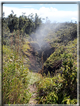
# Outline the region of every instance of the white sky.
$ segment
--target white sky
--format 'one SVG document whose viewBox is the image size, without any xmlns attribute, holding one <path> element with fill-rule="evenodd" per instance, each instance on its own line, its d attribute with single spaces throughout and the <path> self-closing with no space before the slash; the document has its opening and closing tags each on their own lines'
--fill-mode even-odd
<svg viewBox="0 0 80 106">
<path fill-rule="evenodd" d="M 48 5 L 42 4 L 33 4 L 35 5 L 31 4 L 26 4 L 22 5 L 22 8 L 20 4 L 20 6 L 16 4 L 15 6 L 15 4 L 11 4 L 11 6 L 7 4 L 5 5 L 3 5 L 3 12 L 5 12 L 5 17 L 7 17 L 11 12 L 12 9 L 14 11 L 14 15 L 15 14 L 18 16 L 22 15 L 22 12 L 27 14 L 24 14 L 27 16 L 32 13 L 35 14 L 36 13 L 40 16 L 38 17 L 44 18 L 48 17 L 48 19 L 52 22 L 56 21 L 57 22 L 65 22 L 66 21 L 67 22 L 72 20 L 74 22 L 78 20 L 78 5 L 76 4 L 72 5 L 72 4 L 67 6 L 67 4 L 65 5 L 64 3 L 63 6 L 58 4 L 51 5 L 53 4 L 50 5 L 46 4 Z"/>
</svg>

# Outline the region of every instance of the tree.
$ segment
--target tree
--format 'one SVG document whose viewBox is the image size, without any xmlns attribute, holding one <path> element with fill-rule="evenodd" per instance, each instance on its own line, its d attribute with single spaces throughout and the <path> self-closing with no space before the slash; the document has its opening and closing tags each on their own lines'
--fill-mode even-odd
<svg viewBox="0 0 80 106">
<path fill-rule="evenodd" d="M 42 22 L 41 18 L 38 17 L 37 12 L 35 15 L 35 22 L 34 20 L 35 26 L 35 30 L 38 26 L 39 28 L 39 26 Z"/>
<path fill-rule="evenodd" d="M 16 13 L 15 16 L 13 10 L 12 12 L 8 17 L 8 26 L 10 30 L 10 32 L 14 32 L 13 31 L 18 29 L 19 27 L 19 20 L 16 16 Z"/>
</svg>

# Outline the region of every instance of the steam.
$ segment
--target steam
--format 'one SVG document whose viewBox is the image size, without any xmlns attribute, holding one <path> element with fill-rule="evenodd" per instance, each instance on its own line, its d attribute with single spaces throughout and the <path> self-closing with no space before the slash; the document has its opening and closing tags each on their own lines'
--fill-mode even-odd
<svg viewBox="0 0 80 106">
<path fill-rule="evenodd" d="M 55 35 L 55 33 L 59 26 L 60 28 L 61 24 L 57 23 L 58 24 L 54 23 L 47 23 L 43 24 L 45 23 L 41 24 L 36 30 L 35 33 L 33 33 L 30 35 L 32 39 L 31 41 L 31 45 L 33 48 L 33 57 L 37 58 L 38 60 L 39 58 L 39 61 L 35 60 L 34 62 L 32 61 L 31 60 L 31 64 L 36 64 L 33 66 L 30 67 L 32 68 L 29 68 L 37 72 L 41 70 L 43 66 L 43 61 L 44 63 L 45 59 L 47 59 L 51 52 L 52 53 L 54 50 L 51 46 L 49 42 L 50 41 L 51 43 L 50 39 L 50 35 L 53 42 L 52 36 L 53 38 L 57 37 Z M 36 50 L 38 53 L 38 57 L 35 56 Z"/>
<path fill-rule="evenodd" d="M 65 35 L 63 34 L 68 32 L 65 32 L 71 27 L 69 26 L 65 26 L 68 24 L 64 23 L 44 23 L 42 24 L 36 29 L 35 33 L 33 33 L 30 35 L 32 39 L 31 45 L 33 48 L 33 52 L 34 50 L 33 55 L 36 59 L 37 58 L 35 62 L 36 66 L 35 64 L 35 71 L 37 68 L 37 71 L 41 70 L 39 69 L 42 68 L 44 63 L 49 56 L 54 52 L 55 48 L 56 47 L 51 47 L 51 42 L 53 46 L 53 42 L 55 44 L 56 39 L 60 37 L 59 36 Z M 63 40 L 65 41 L 66 37 L 65 39 L 65 36 Z M 68 27 L 68 28 L 66 31 L 65 28 L 66 28 Z M 37 54 L 39 55 L 34 55 L 35 53 Z M 39 61 L 37 61 L 38 58 Z M 32 69 L 34 68 L 32 67 L 31 67 Z M 63 30 L 62 32 L 60 31 Z M 37 64 L 38 62 L 38 66 Z M 37 53 L 36 52 L 37 50 Z"/>
<path fill-rule="evenodd" d="M 49 25 L 47 24 L 42 24 L 42 25 L 38 27 L 34 34 L 32 32 L 31 36 L 33 41 L 34 39 L 35 43 L 36 41 L 39 46 L 39 48 L 36 48 L 36 45 L 35 48 L 38 49 L 42 49 L 43 48 L 44 49 L 46 45 L 48 49 L 49 48 L 50 48 L 49 42 L 48 44 L 47 41 L 45 39 L 50 31 L 49 29 L 50 29 Z"/>
<path fill-rule="evenodd" d="M 50 36 L 49 35 L 51 34 L 54 36 L 52 37 L 56 37 L 55 34 L 54 35 L 52 34 L 54 33 L 56 32 L 54 31 L 56 31 L 58 27 L 60 27 L 61 24 L 59 23 L 55 24 L 57 23 L 50 24 L 52 23 L 44 23 L 46 24 L 42 24 L 36 29 L 35 33 L 33 33 L 30 35 L 32 39 L 32 41 L 36 42 L 38 45 L 39 46 L 33 45 L 32 45 L 34 48 L 38 50 L 38 49 L 45 50 L 47 47 L 47 49 L 50 48 L 51 48 L 51 47 L 48 41 L 46 41 L 46 38 L 51 39 L 49 38 Z"/>
</svg>

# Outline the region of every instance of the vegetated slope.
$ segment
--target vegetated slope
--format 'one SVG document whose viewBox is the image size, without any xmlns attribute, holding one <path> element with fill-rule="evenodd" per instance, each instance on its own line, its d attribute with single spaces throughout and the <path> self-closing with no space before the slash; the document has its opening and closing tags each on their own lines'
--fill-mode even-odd
<svg viewBox="0 0 80 106">
<path fill-rule="evenodd" d="M 41 56 L 42 60 L 41 61 L 43 60 L 44 65 L 41 67 L 44 67 L 43 71 L 44 69 L 44 72 L 47 68 L 46 75 L 48 72 L 48 70 L 51 71 L 53 70 L 54 71 L 60 68 L 62 63 L 62 59 L 61 54 L 66 53 L 64 52 L 68 53 L 72 53 L 73 54 L 75 59 L 77 58 L 77 38 L 76 40 L 77 36 L 77 25 L 73 23 L 64 23 L 60 24 L 55 24 L 54 28 L 49 31 L 44 40 L 45 42 L 46 40 L 46 44 L 45 44 L 41 53 L 42 54 L 43 51 L 43 57 L 41 54 Z M 72 42 L 72 44 L 69 43 Z M 46 46 L 48 45 L 49 47 Z M 51 68 L 52 67 L 54 68 Z"/>
<path fill-rule="evenodd" d="M 25 103 L 29 103 L 28 102 L 31 96 L 29 93 L 28 86 L 28 82 L 29 84 L 27 76 L 29 71 L 29 68 L 24 66 L 22 58 L 18 55 L 18 52 L 12 50 L 9 46 L 3 45 L 3 103 L 6 104 L 15 104 L 20 103 L 18 104 L 23 103 L 21 104 Z"/>
<path fill-rule="evenodd" d="M 58 46 L 54 53 L 51 54 L 49 58 L 48 57 L 43 66 L 44 68 L 43 67 L 44 73 L 46 73 L 47 74 L 49 70 L 50 74 L 52 71 L 53 75 L 55 72 L 56 70 L 56 72 L 60 70 L 58 69 L 60 69 L 62 65 L 63 57 L 62 57 L 64 53 L 69 54 L 71 54 L 73 59 L 76 65 L 77 63 L 77 39 L 76 39 L 73 41 L 68 42 L 68 44 L 66 46 L 62 45 L 63 46 Z M 77 65 L 76 66 L 77 68 Z"/>
<path fill-rule="evenodd" d="M 30 63 L 30 54 L 31 56 L 30 46 L 29 42 L 24 40 L 24 44 L 23 42 L 22 45 L 17 44 L 18 47 L 15 47 L 16 43 L 15 42 L 15 46 L 13 43 L 11 47 L 7 45 L 3 45 L 3 93 L 4 97 L 3 95 L 3 100 L 5 104 L 23 104 L 27 103 L 26 104 L 30 102 L 32 100 L 29 98 L 33 98 L 33 100 L 36 100 L 36 97 L 33 97 L 33 93 L 34 91 L 33 86 L 35 82 L 40 80 L 42 78 L 40 74 L 36 73 L 32 73 L 30 69 L 29 71 Z M 32 87 L 33 91 L 33 92 L 30 92 L 30 87 Z M 35 86 L 36 88 L 36 85 Z"/>
<path fill-rule="evenodd" d="M 40 76 L 38 75 L 40 74 L 35 74 L 34 76 L 34 72 L 32 75 L 29 69 L 30 65 L 30 62 L 32 62 L 30 59 L 32 55 L 32 51 L 33 52 L 30 45 L 30 42 L 28 41 L 29 35 L 25 34 L 24 38 L 22 34 L 18 29 L 17 31 L 13 31 L 13 33 L 10 33 L 8 26 L 7 28 L 3 27 L 4 28 L 3 35 L 3 96 L 4 94 L 3 99 L 3 103 L 6 104 L 25 104 L 29 103 L 31 96 L 32 98 L 32 93 L 30 91 L 29 87 L 34 84 L 36 80 L 39 81 L 39 77 L 38 78 L 37 80 L 37 76 Z"/>
<path fill-rule="evenodd" d="M 57 49 L 56 50 L 45 62 L 43 66 L 43 70 L 42 68 L 41 72 L 44 77 L 44 79 L 38 82 L 38 90 L 39 94 L 38 97 L 39 103 L 44 104 L 76 104 L 77 102 L 77 40 L 75 39 L 74 41 L 70 42 L 69 42 L 67 46 L 66 45 L 63 51 L 63 47 L 61 50 L 61 47 Z M 45 77 L 45 72 L 47 75 L 47 77 Z"/>
<path fill-rule="evenodd" d="M 38 82 L 38 90 L 39 94 L 38 97 L 39 103 L 44 104 L 76 104 L 77 102 L 77 29 L 73 30 L 70 31 L 72 31 L 71 36 L 69 33 L 70 37 L 69 35 L 68 37 L 68 30 L 64 29 L 67 31 L 67 33 L 64 31 L 65 34 L 65 43 L 63 39 L 64 37 L 64 36 L 60 35 L 60 36 L 56 38 L 52 38 L 55 40 L 50 42 L 49 36 L 45 39 L 52 45 L 50 46 L 55 47 L 55 51 L 50 55 L 44 63 L 42 69 L 41 68 L 40 73 L 44 76 L 44 79 Z M 72 25 L 72 29 L 74 29 L 73 27 Z M 46 75 L 49 77 L 45 77 Z M 62 32 L 63 30 L 62 30 L 61 33 L 64 33 Z"/>
<path fill-rule="evenodd" d="M 50 33 L 48 34 L 48 38 L 50 38 L 46 40 L 50 41 L 50 44 L 52 42 L 52 44 L 55 44 L 53 42 L 59 43 L 62 43 L 60 44 L 64 43 L 64 45 L 65 45 L 70 41 L 74 40 L 77 36 L 77 25 L 74 23 L 59 23 L 61 24 L 58 23 L 56 24 L 52 24 L 52 27 Z M 52 45 L 52 46 L 53 46 L 53 45 Z"/>
<path fill-rule="evenodd" d="M 37 82 L 38 92 L 38 103 L 45 104 L 76 104 L 77 102 L 77 33 L 76 24 L 67 24 L 67 27 L 69 28 L 63 27 L 63 29 L 59 32 L 63 34 L 58 35 L 58 36 L 53 33 L 50 31 L 48 34 L 43 41 L 47 41 L 46 42 L 44 46 L 42 44 L 41 48 L 40 48 L 36 39 L 33 42 L 33 44 L 31 40 L 31 42 L 33 50 L 32 55 L 40 59 L 40 60 L 38 61 L 42 63 L 40 72 L 43 76 L 43 78 L 39 81 Z M 69 33 L 68 31 L 71 26 L 71 30 Z M 65 35 L 65 41 L 64 39 L 63 32 Z M 57 29 L 56 33 L 58 33 L 58 30 L 60 29 Z M 52 35 L 50 34 L 49 33 L 52 33 Z M 48 45 L 48 49 L 47 47 Z"/>
<path fill-rule="evenodd" d="M 15 26 L 18 24 L 16 23 L 12 24 L 12 20 L 8 24 L 4 24 L 3 29 L 4 27 L 3 38 L 3 88 L 3 99 L 4 103 L 25 103 L 29 103 L 30 98 L 31 94 L 27 88 L 35 83 L 36 83 L 38 91 L 38 95 L 37 97 L 38 103 L 45 104 L 76 104 L 77 102 L 77 52 L 77 25 L 74 23 L 56 23 L 42 24 L 43 27 L 38 28 L 39 27 L 36 22 L 36 28 L 35 26 L 31 19 L 28 19 L 24 25 L 22 25 L 20 22 L 20 26 L 19 30 L 15 27 L 9 27 L 11 26 Z M 41 75 L 37 73 L 33 74 L 32 75 L 30 71 L 37 72 L 39 72 L 44 76 L 39 79 L 33 77 Z M 28 18 L 24 17 L 20 17 L 23 23 L 24 22 L 26 21 L 24 20 Z M 33 30 L 33 29 L 38 29 L 38 31 Z M 25 27 L 21 27 L 21 25 L 24 26 Z"/>
<path fill-rule="evenodd" d="M 73 41 L 76 37 L 77 39 L 77 25 L 74 23 L 54 23 L 56 24 L 52 23 L 54 24 L 49 24 L 49 28 L 48 25 L 44 24 L 46 25 L 41 24 L 44 26 L 40 26 L 36 32 L 31 34 L 30 39 L 31 37 L 30 42 L 30 44 L 32 48 L 31 54 L 32 54 L 31 58 L 32 60 L 30 69 L 34 70 L 36 72 L 40 71 L 40 70 L 43 66 L 44 63 L 50 55 L 59 49 L 60 49 L 64 48 L 63 49 L 61 52 L 63 51 L 64 53 L 64 50 L 69 41 Z M 62 61 L 55 61 L 59 63 L 60 62 Z"/>
</svg>

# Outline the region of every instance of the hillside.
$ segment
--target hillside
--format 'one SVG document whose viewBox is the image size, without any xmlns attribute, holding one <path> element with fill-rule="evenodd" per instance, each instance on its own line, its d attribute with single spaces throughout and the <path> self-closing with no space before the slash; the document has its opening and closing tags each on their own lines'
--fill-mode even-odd
<svg viewBox="0 0 80 106">
<path fill-rule="evenodd" d="M 73 23 L 66 23 L 68 22 L 62 23 L 42 23 L 41 19 L 36 15 L 36 16 L 38 20 L 33 21 L 31 18 L 25 17 L 23 16 L 19 17 L 19 18 L 12 14 L 7 18 L 4 18 L 3 21 L 3 103 L 6 104 L 35 104 L 76 104 L 77 102 L 77 24 Z M 13 20 L 10 20 L 10 17 L 13 17 Z M 19 27 L 18 24 L 18 20 L 19 22 Z"/>
</svg>

